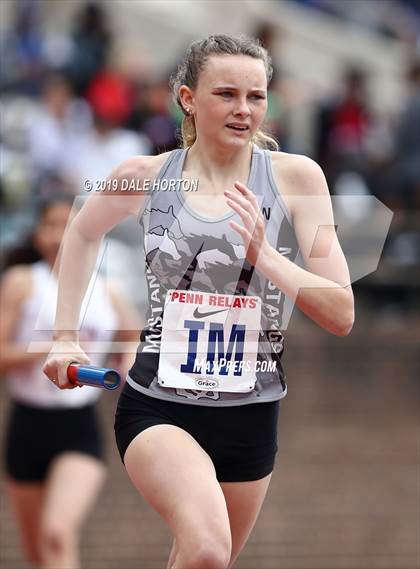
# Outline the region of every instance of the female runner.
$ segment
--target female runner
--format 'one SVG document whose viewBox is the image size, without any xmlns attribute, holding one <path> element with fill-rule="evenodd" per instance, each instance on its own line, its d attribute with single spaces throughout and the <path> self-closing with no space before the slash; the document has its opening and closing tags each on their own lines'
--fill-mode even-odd
<svg viewBox="0 0 420 569">
<path fill-rule="evenodd" d="M 17 520 L 26 556 L 34 564 L 53 569 L 80 567 L 78 545 L 80 527 L 93 507 L 105 477 L 101 434 L 96 415 L 96 402 L 100 394 L 100 389 L 88 388 L 64 392 L 45 380 L 40 367 L 51 345 L 51 333 L 56 303 L 57 285 L 54 266 L 73 202 L 66 198 L 57 198 L 42 203 L 36 228 L 28 243 L 10 252 L 1 283 L 0 374 L 6 378 L 12 400 L 12 407 L 7 428 L 5 450 L 6 486 Z M 109 300 L 103 281 L 97 280 L 85 314 L 81 334 L 82 341 L 106 343 L 114 338 L 124 341 L 133 340 L 131 329 L 139 327 L 134 308 L 112 290 Z M 26 351 L 30 341 L 47 342 L 48 346 L 43 353 Z M 104 364 L 102 354 L 94 354 L 91 361 L 98 365 Z M 125 354 L 120 361 L 121 370 L 129 368 Z M 105 320 L 108 330 L 104 330 Z"/>
<path fill-rule="evenodd" d="M 147 326 L 143 329 L 138 353 L 118 405 L 115 427 L 118 447 L 129 476 L 139 492 L 167 523 L 174 539 L 167 566 L 171 569 L 231 568 L 248 539 L 266 495 L 277 449 L 277 421 L 279 401 L 287 392 L 280 360 L 284 342 L 279 330 L 286 296 L 322 328 L 340 336 L 348 334 L 353 324 L 353 299 L 347 266 L 336 236 L 328 189 L 321 169 L 309 158 L 264 149 L 271 140 L 260 130 L 267 108 L 267 87 L 271 74 L 270 59 L 263 48 L 250 38 L 215 35 L 192 44 L 173 79 L 174 94 L 185 116 L 182 129 L 184 148 L 153 157 L 133 157 L 113 170 L 109 179 L 119 191 L 92 195 L 73 222 L 66 239 L 60 274 L 60 290 L 55 327 L 55 345 L 43 368 L 48 377 L 63 389 L 70 386 L 65 373 L 68 362 L 84 356 L 75 330 L 81 298 L 91 274 L 102 236 L 126 216 L 140 212 L 145 235 L 146 275 L 150 303 Z M 149 203 L 143 191 L 125 191 L 131 180 L 137 188 L 153 187 Z M 306 264 L 304 269 L 294 263 L 299 248 Z M 75 274 L 82 275 L 78 282 L 68 277 Z"/>
</svg>

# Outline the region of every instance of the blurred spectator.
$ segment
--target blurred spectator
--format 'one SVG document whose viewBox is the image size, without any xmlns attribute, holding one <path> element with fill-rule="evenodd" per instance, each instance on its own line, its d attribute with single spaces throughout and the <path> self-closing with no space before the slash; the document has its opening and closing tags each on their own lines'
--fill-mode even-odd
<svg viewBox="0 0 420 569">
<path fill-rule="evenodd" d="M 29 0 L 18 0 L 13 5 L 14 11 L 14 21 L 10 30 L 3 37 L 1 42 L 0 91 L 16 91 L 30 95 L 37 95 L 45 65 L 43 54 L 43 38 L 40 26 L 40 3 Z"/>
<path fill-rule="evenodd" d="M 112 39 L 109 27 L 107 16 L 102 4 L 89 3 L 84 5 L 80 14 L 73 33 L 74 46 L 72 56 L 68 66 L 68 70 L 77 94 L 80 95 L 84 94 L 93 77 L 105 66 Z"/>
<path fill-rule="evenodd" d="M 411 210 L 420 210 L 420 59 L 416 59 L 410 66 L 407 72 L 408 95 L 401 114 L 395 137 L 397 169 L 397 176 L 399 184 L 399 192 L 401 196 L 404 208 Z"/>
<path fill-rule="evenodd" d="M 142 131 L 149 139 L 151 143 L 151 153 L 156 154 L 172 150 L 178 147 L 178 143 L 176 135 L 177 124 L 175 119 L 171 113 L 171 94 L 169 86 L 169 81 L 166 77 L 165 79 L 152 81 L 143 85 L 138 87 L 138 94 L 137 103 L 128 123 L 129 127 L 137 131 Z"/>
<path fill-rule="evenodd" d="M 394 140 L 395 150 L 394 155 L 389 167 L 382 176 L 384 182 L 382 195 L 378 196 L 394 211 L 394 220 L 391 233 L 388 237 L 385 248 L 385 256 L 398 268 L 414 267 L 420 263 L 420 235 L 419 231 L 420 209 L 420 59 L 411 63 L 406 73 L 407 86 L 408 90 L 406 100 L 403 106 L 396 126 Z"/>
<path fill-rule="evenodd" d="M 88 101 L 91 106 L 95 111 L 96 115 L 107 121 L 111 125 L 115 127 L 123 126 L 126 122 L 133 111 L 134 101 L 134 94 L 132 86 L 125 76 L 118 72 L 104 69 L 94 77 L 85 94 Z"/>
<path fill-rule="evenodd" d="M 66 154 L 66 172 L 68 180 L 78 189 L 80 194 L 87 196 L 86 189 L 100 189 L 101 185 L 116 165 L 133 156 L 140 154 L 145 155 L 150 154 L 151 145 L 147 137 L 139 133 L 135 133 L 127 129 L 115 128 L 106 115 L 102 116 L 93 109 L 94 115 L 94 128 L 76 141 L 72 148 L 69 148 Z M 113 238 L 122 240 L 127 243 L 139 245 L 139 229 L 137 223 L 133 223 L 133 219 L 129 218 L 119 224 L 110 234 Z"/>
<path fill-rule="evenodd" d="M 402 104 L 398 118 L 394 122 L 391 134 L 392 144 L 388 156 L 382 161 L 376 162 L 372 160 L 372 152 L 369 153 L 370 163 L 369 184 L 373 193 L 395 212 L 398 212 L 393 225 L 394 230 L 407 230 L 413 225 L 409 218 L 420 210 L 420 71 L 420 60 L 415 60 L 406 71 L 407 93 L 405 100 Z"/>
<path fill-rule="evenodd" d="M 350 68 L 345 71 L 342 95 L 321 106 L 316 116 L 315 137 L 315 158 L 324 170 L 332 190 L 339 174 L 346 171 L 365 173 L 366 165 L 364 151 L 369 131 L 373 123 L 373 118 L 367 98 L 366 91 L 366 77 L 362 70 L 355 68 Z"/>
<path fill-rule="evenodd" d="M 67 78 L 62 74 L 55 73 L 48 76 L 43 86 L 41 103 L 30 122 L 28 130 L 28 154 L 34 166 L 38 185 L 43 183 L 43 179 L 63 174 L 67 159 L 68 149 L 77 142 L 78 138 L 86 135 L 92 127 L 92 120 L 89 108 L 85 101 L 73 97 L 72 88 Z"/>
<path fill-rule="evenodd" d="M 107 114 L 102 115 L 93 107 L 94 118 L 92 130 L 75 140 L 72 147 L 66 153 L 66 174 L 82 192 L 85 180 L 89 180 L 92 184 L 92 188 L 97 188 L 99 183 L 105 179 L 117 164 L 132 156 L 140 154 L 150 154 L 150 143 L 146 136 L 121 128 L 115 128 L 112 120 L 109 119 Z"/>
<path fill-rule="evenodd" d="M 93 83 L 88 93 L 91 107 L 83 99 L 73 98 L 71 86 L 63 74 L 52 74 L 45 83 L 41 105 L 30 122 L 28 132 L 28 155 L 35 168 L 37 194 L 50 195 L 55 192 L 80 192 L 83 181 L 87 179 L 94 181 L 104 179 L 116 164 L 135 154 L 149 154 L 150 145 L 146 137 L 118 127 L 125 121 L 130 110 L 129 101 L 125 96 L 123 80 L 120 84 L 118 77 L 103 73 Z"/>
</svg>

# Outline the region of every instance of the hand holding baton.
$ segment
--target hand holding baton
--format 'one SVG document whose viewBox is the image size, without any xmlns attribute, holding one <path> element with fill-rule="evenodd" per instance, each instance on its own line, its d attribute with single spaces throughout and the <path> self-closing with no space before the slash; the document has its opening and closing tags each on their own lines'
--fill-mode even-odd
<svg viewBox="0 0 420 569">
<path fill-rule="evenodd" d="M 119 387 L 121 380 L 120 374 L 116 371 L 112 369 L 92 366 L 84 366 L 77 364 L 70 364 L 67 369 L 67 376 L 70 382 L 78 386 L 87 385 L 102 388 L 109 390 L 113 390 Z"/>
</svg>

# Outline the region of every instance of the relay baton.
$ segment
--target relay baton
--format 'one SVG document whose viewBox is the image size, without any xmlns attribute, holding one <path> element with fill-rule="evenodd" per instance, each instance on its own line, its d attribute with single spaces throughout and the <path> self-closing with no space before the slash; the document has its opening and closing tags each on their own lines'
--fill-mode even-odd
<svg viewBox="0 0 420 569">
<path fill-rule="evenodd" d="M 112 369 L 92 366 L 84 366 L 77 364 L 70 364 L 67 369 L 67 374 L 69 381 L 75 385 L 87 385 L 102 388 L 109 390 L 113 390 L 119 387 L 121 380 L 120 374 L 116 371 Z"/>
</svg>

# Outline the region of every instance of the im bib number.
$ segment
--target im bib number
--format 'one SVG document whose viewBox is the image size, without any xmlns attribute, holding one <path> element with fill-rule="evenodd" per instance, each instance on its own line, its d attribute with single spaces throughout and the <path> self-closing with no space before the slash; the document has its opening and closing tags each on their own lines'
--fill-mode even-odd
<svg viewBox="0 0 420 569">
<path fill-rule="evenodd" d="M 169 290 L 166 295 L 162 327 L 162 334 L 158 376 L 160 386 L 167 387 L 210 391 L 247 392 L 254 388 L 256 378 L 255 373 L 261 313 L 261 301 L 259 297 L 218 294 L 173 290 Z"/>
</svg>

